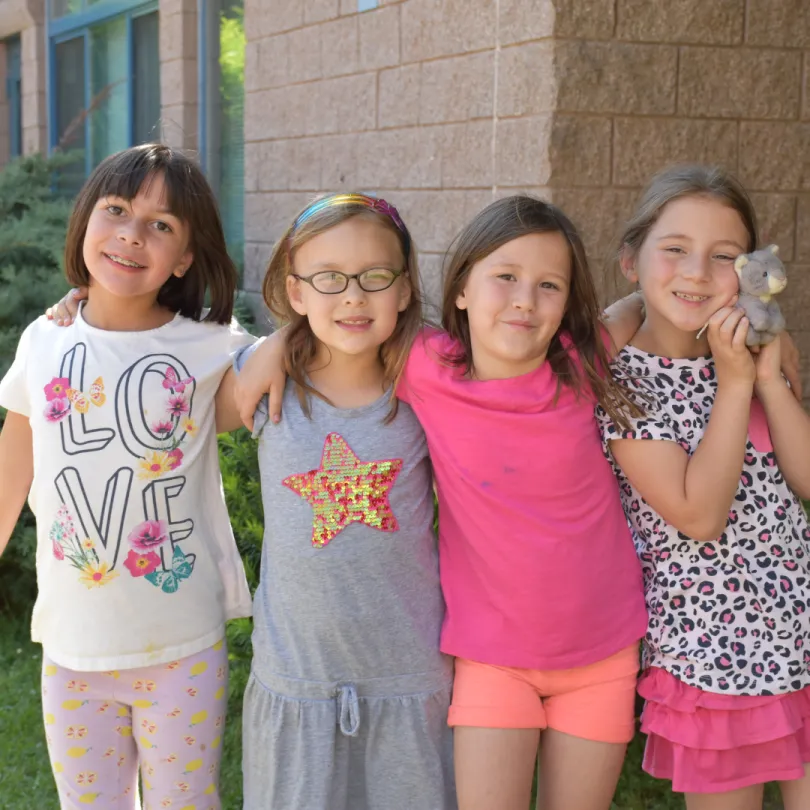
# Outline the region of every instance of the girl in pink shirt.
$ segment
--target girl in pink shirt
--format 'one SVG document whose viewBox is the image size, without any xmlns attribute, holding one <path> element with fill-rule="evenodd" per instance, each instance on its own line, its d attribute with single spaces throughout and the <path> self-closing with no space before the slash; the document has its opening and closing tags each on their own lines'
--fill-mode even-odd
<svg viewBox="0 0 810 810">
<path fill-rule="evenodd" d="M 397 394 L 412 407 L 425 429 L 436 476 L 439 503 L 440 567 L 447 609 L 441 648 L 457 658 L 450 723 L 455 728 L 455 763 L 459 804 L 462 810 L 527 809 L 538 745 L 540 749 L 539 803 L 547 810 L 606 810 L 610 805 L 628 742 L 634 734 L 634 689 L 638 666 L 638 642 L 646 626 L 640 571 L 621 509 L 616 482 L 602 456 L 593 407 L 598 401 L 621 422 L 622 394 L 606 371 L 610 342 L 623 345 L 639 325 L 638 309 L 626 303 L 600 326 L 596 294 L 580 238 L 569 219 L 555 207 L 524 195 L 494 201 L 459 234 L 448 260 L 442 315 L 445 331 L 424 331 L 412 349 Z"/>
</svg>

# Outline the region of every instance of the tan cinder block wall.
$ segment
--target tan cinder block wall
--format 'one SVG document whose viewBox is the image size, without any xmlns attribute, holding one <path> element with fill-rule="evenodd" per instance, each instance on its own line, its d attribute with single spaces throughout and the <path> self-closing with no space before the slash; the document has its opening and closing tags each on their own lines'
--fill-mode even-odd
<svg viewBox="0 0 810 810">
<path fill-rule="evenodd" d="M 594 30 L 585 33 L 579 26 L 556 28 L 555 37 L 557 100 L 553 131 L 550 181 L 553 197 L 580 225 L 595 267 L 602 267 L 621 222 L 631 210 L 640 189 L 654 172 L 673 162 L 696 161 L 718 163 L 734 171 L 752 195 L 760 221 L 762 240 L 779 243 L 782 257 L 789 263 L 789 290 L 779 299 L 803 355 L 806 392 L 810 387 L 810 79 L 810 3 L 805 0 L 579 0 L 559 0 L 557 7 L 575 8 L 589 19 Z"/>
<path fill-rule="evenodd" d="M 173 146 L 192 150 L 198 147 L 198 77 L 197 46 L 197 0 L 159 0 L 159 35 L 161 114 L 161 139 Z"/>
<path fill-rule="evenodd" d="M 40 14 L 33 18 L 33 23 L 21 31 L 22 136 L 23 154 L 46 153 L 48 148 L 46 85 L 47 81 L 46 39 L 43 8 Z"/>
<path fill-rule="evenodd" d="M 546 12 L 532 19 L 532 35 L 526 38 L 519 10 L 526 0 L 384 0 L 377 9 L 357 14 L 357 0 L 247 0 L 245 11 L 247 37 L 246 72 L 246 290 L 258 290 L 271 247 L 295 212 L 318 192 L 355 188 L 383 195 L 399 207 L 420 248 L 425 285 L 432 300 L 439 298 L 439 259 L 458 230 L 476 211 L 509 188 L 530 188 L 543 193 L 551 170 L 547 159 L 551 116 L 555 105 L 552 65 L 553 10 L 549 2 L 541 3 Z"/>
<path fill-rule="evenodd" d="M 398 205 L 420 248 L 427 292 L 437 300 L 440 258 L 453 236 L 471 215 L 497 196 L 524 189 L 553 198 L 580 226 L 595 269 L 601 274 L 611 244 L 645 181 L 657 170 L 674 161 L 716 161 L 736 171 L 755 197 L 765 239 L 778 242 L 791 268 L 790 290 L 783 302 L 810 371 L 810 231 L 810 1 L 801 0 L 381 0 L 379 9 L 358 14 L 355 0 L 246 0 L 246 289 L 257 291 L 271 246 L 295 212 L 318 192 L 352 188 L 379 192 Z"/>
</svg>

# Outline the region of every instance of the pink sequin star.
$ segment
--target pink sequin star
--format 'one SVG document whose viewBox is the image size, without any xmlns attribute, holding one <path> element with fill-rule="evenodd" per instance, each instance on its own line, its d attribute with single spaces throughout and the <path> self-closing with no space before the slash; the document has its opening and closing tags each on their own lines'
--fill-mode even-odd
<svg viewBox="0 0 810 810">
<path fill-rule="evenodd" d="M 320 468 L 301 474 L 290 475 L 282 483 L 309 502 L 313 509 L 312 545 L 317 548 L 325 546 L 339 533 L 351 523 L 358 522 L 385 532 L 398 531 L 398 523 L 391 509 L 388 496 L 403 463 L 401 459 L 394 459 L 366 462 L 359 460 L 343 438 L 336 433 L 330 433 L 325 441 Z"/>
</svg>

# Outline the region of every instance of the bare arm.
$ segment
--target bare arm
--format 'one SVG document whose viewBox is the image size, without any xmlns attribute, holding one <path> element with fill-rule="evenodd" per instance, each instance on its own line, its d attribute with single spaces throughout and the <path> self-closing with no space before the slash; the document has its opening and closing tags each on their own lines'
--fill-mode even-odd
<svg viewBox="0 0 810 810">
<path fill-rule="evenodd" d="M 667 522 L 684 534 L 697 540 L 713 540 L 724 531 L 730 508 L 738 487 L 743 465 L 755 371 L 753 360 L 745 345 L 747 322 L 738 311 L 725 308 L 710 320 L 709 337 L 716 363 L 718 388 L 709 423 L 699 446 L 691 457 L 674 442 L 628 439 L 611 441 L 611 450 L 617 463 L 640 494 Z"/>
<path fill-rule="evenodd" d="M 802 384 L 800 366 L 800 355 L 797 346 L 790 335 L 787 331 L 783 331 L 779 334 L 780 354 L 780 365 L 782 374 L 790 385 L 791 392 L 798 402 L 802 402 Z"/>
<path fill-rule="evenodd" d="M 779 468 L 787 483 L 797 496 L 803 499 L 810 499 L 810 418 L 786 384 L 780 372 L 780 341 L 775 341 L 761 349 L 757 361 L 757 374 L 756 393 L 765 410 L 771 439 Z"/>
<path fill-rule="evenodd" d="M 643 297 L 640 292 L 635 292 L 608 306 L 602 314 L 602 322 L 610 336 L 612 344 L 609 351 L 611 358 L 627 344 L 639 329 L 643 321 Z"/>
<path fill-rule="evenodd" d="M 0 437 L 0 514 L 0 554 L 3 553 L 18 519 L 30 489 L 33 478 L 32 436 L 28 417 L 15 412 L 8 411 Z"/>
<path fill-rule="evenodd" d="M 248 429 L 253 429 L 253 416 L 259 402 L 264 394 L 268 392 L 268 418 L 275 423 L 280 422 L 282 400 L 287 376 L 284 365 L 286 328 L 281 328 L 261 342 L 247 359 L 236 379 L 235 395 L 238 409 L 242 421 Z"/>
<path fill-rule="evenodd" d="M 215 421 L 217 434 L 230 432 L 241 427 L 242 423 L 236 401 L 235 394 L 237 375 L 231 366 L 223 377 L 215 397 Z"/>
</svg>

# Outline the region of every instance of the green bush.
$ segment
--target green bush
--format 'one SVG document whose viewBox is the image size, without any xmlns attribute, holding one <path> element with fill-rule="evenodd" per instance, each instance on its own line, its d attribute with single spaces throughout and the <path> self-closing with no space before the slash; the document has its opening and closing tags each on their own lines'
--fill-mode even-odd
<svg viewBox="0 0 810 810">
<path fill-rule="evenodd" d="M 61 271 L 66 227 L 70 211 L 70 201 L 52 194 L 51 184 L 55 171 L 77 159 L 75 155 L 59 155 L 48 160 L 35 155 L 18 159 L 0 171 L 0 308 L 0 376 L 4 375 L 12 361 L 21 333 L 27 325 L 41 315 L 45 306 L 59 299 L 68 288 Z M 0 610 L 29 610 L 35 591 L 35 556 L 36 540 L 33 516 L 26 508 L 17 526 L 10 545 L 0 560 Z M 0 411 L 0 426 L 4 417 Z"/>
</svg>

